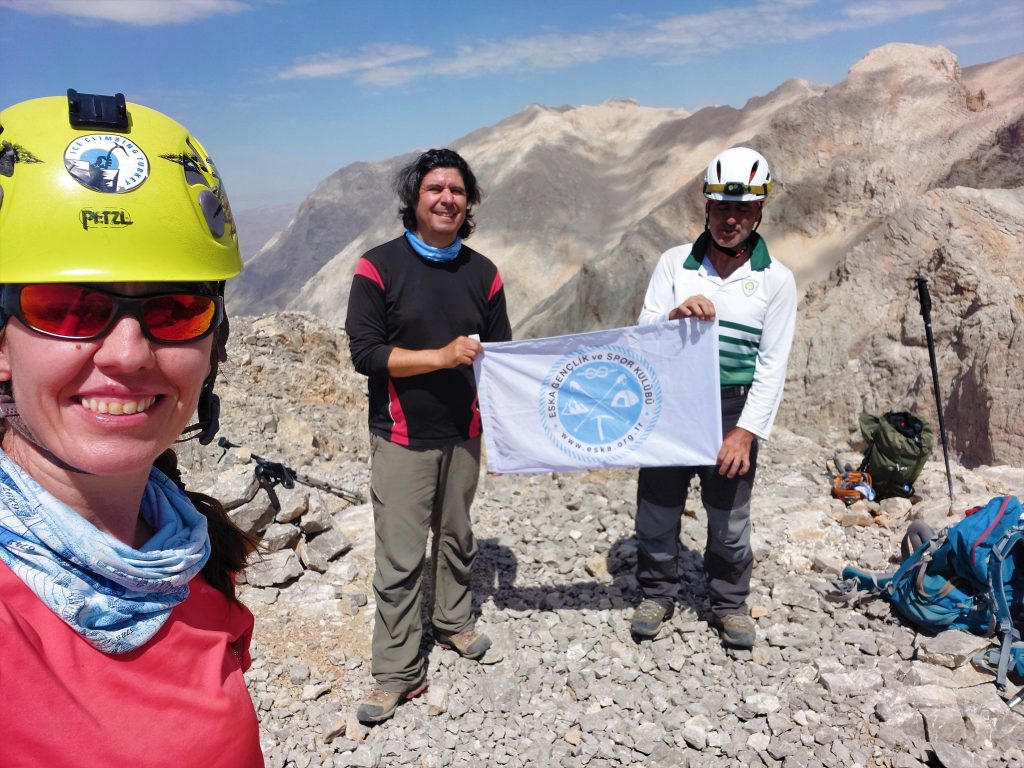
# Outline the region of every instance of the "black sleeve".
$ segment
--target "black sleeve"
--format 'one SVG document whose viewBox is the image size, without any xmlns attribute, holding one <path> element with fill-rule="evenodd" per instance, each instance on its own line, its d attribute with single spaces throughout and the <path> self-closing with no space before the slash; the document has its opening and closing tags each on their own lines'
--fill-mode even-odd
<svg viewBox="0 0 1024 768">
<path fill-rule="evenodd" d="M 385 297 L 383 289 L 372 280 L 357 273 L 353 279 L 348 303 L 345 329 L 349 339 L 350 354 L 356 371 L 364 375 L 378 374 L 387 375 L 387 362 L 394 346 L 387 344 Z"/>
<path fill-rule="evenodd" d="M 485 342 L 492 342 L 509 341 L 512 337 L 511 326 L 508 317 L 504 289 L 503 285 L 490 299 L 488 303 L 488 314 L 486 320 L 486 331 L 481 340 Z"/>
</svg>

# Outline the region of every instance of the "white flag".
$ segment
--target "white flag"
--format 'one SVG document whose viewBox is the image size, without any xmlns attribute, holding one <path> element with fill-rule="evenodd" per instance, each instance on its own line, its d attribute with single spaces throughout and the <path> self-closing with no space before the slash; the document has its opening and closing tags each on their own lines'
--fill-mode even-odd
<svg viewBox="0 0 1024 768">
<path fill-rule="evenodd" d="M 602 467 L 714 465 L 722 442 L 717 323 L 690 319 L 539 339 L 484 344 L 485 351 L 474 362 L 489 471 L 505 473 L 574 470 Z"/>
</svg>

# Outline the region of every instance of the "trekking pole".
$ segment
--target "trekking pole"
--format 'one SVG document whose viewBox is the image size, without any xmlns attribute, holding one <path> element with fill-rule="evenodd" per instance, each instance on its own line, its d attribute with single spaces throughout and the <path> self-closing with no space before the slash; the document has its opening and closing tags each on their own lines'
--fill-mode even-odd
<svg viewBox="0 0 1024 768">
<path fill-rule="evenodd" d="M 951 503 L 953 502 L 953 488 L 948 453 L 948 446 L 943 417 L 939 378 L 931 321 L 931 302 L 926 278 L 919 276 L 916 280 L 922 316 L 924 321 L 926 336 L 931 368 L 939 427 L 944 459 L 948 490 Z"/>
<path fill-rule="evenodd" d="M 1013 698 L 1008 701 L 1008 707 L 1013 708 L 1023 700 L 1024 700 L 1024 688 L 1021 688 Z"/>
<path fill-rule="evenodd" d="M 280 511 L 280 504 L 274 489 L 279 484 L 291 490 L 296 482 L 329 493 L 345 500 L 352 504 L 360 504 L 364 502 L 363 495 L 297 471 L 287 465 L 250 453 L 251 459 L 256 465 L 254 472 L 254 482 L 248 500 L 252 499 L 259 488 L 265 490 L 275 510 Z M 225 452 L 229 449 L 243 447 L 222 436 L 216 442 Z"/>
</svg>

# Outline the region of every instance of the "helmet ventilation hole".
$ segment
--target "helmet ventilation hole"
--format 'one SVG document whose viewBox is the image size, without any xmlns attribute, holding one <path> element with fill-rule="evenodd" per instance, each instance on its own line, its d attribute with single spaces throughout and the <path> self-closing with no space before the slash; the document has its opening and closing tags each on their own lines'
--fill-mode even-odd
<svg viewBox="0 0 1024 768">
<path fill-rule="evenodd" d="M 220 239 L 224 235 L 225 227 L 225 215 L 223 207 L 220 200 L 213 192 L 208 189 L 203 189 L 198 196 L 198 201 L 211 233 L 216 239 Z"/>
</svg>

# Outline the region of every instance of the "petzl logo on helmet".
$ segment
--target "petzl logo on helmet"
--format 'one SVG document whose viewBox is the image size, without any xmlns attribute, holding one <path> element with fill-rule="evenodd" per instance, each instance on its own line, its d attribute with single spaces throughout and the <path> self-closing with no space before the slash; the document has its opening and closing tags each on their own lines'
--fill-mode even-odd
<svg viewBox="0 0 1024 768">
<path fill-rule="evenodd" d="M 127 211 L 121 209 L 113 210 L 102 210 L 82 209 L 80 212 L 80 219 L 83 229 L 87 230 L 91 228 L 102 227 L 123 227 L 130 226 L 134 223 Z"/>
<path fill-rule="evenodd" d="M 622 346 L 610 345 L 575 352 L 562 358 L 550 370 L 541 387 L 540 415 L 547 437 L 563 451 L 578 460 L 594 463 L 628 454 L 642 445 L 657 422 L 661 411 L 661 387 L 652 366 L 634 351 Z"/>
<path fill-rule="evenodd" d="M 84 186 L 94 191 L 105 193 L 122 193 L 131 191 L 143 183 L 149 175 L 149 161 L 144 152 L 128 138 L 115 134 L 89 134 L 75 139 L 69 144 L 64 154 L 65 165 L 71 176 Z"/>
</svg>

